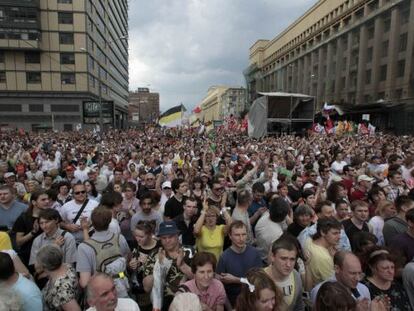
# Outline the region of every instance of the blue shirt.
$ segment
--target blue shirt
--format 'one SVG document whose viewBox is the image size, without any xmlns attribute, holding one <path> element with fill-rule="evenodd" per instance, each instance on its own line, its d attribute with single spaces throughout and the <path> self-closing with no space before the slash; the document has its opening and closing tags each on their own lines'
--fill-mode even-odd
<svg viewBox="0 0 414 311">
<path fill-rule="evenodd" d="M 257 210 L 262 207 L 267 207 L 266 201 L 262 198 L 261 200 L 257 202 L 258 201 L 253 201 L 248 209 L 249 217 L 252 217 Z"/>
<path fill-rule="evenodd" d="M 11 230 L 17 218 L 27 209 L 27 205 L 24 204 L 15 200 L 11 205 L 10 208 L 5 208 L 1 203 L 0 206 L 0 226 L 6 226 Z"/>
<path fill-rule="evenodd" d="M 317 231 L 317 224 L 312 224 L 314 225 L 309 226 L 302 230 L 298 237 L 297 238 L 303 248 L 305 248 L 306 241 L 314 235 Z M 350 242 L 344 230 L 342 229 L 341 228 L 339 246 L 340 250 L 349 251 L 351 251 L 351 247 Z"/>
<path fill-rule="evenodd" d="M 242 253 L 237 253 L 230 247 L 223 252 L 218 262 L 216 272 L 219 273 L 229 273 L 235 276 L 240 278 L 245 277 L 248 270 L 255 267 L 262 267 L 263 265 L 259 252 L 254 247 L 247 245 L 245 251 Z M 230 302 L 234 305 L 235 301 L 241 290 L 240 284 L 225 284 L 225 289 Z"/>
<path fill-rule="evenodd" d="M 19 273 L 19 277 L 16 283 L 11 288 L 16 291 L 22 301 L 22 309 L 20 310 L 27 311 L 42 311 L 43 309 L 42 300 L 42 296 L 41 292 L 35 283 L 20 274 Z"/>
</svg>

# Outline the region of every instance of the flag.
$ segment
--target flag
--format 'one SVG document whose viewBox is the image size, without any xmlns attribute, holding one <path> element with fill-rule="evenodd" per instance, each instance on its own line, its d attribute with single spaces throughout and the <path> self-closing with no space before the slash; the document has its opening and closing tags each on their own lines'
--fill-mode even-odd
<svg viewBox="0 0 414 311">
<path fill-rule="evenodd" d="M 183 113 L 187 110 L 185 108 L 181 103 L 180 105 L 172 107 L 162 114 L 159 119 L 159 123 L 161 126 L 172 127 L 181 126 L 183 117 Z"/>
</svg>

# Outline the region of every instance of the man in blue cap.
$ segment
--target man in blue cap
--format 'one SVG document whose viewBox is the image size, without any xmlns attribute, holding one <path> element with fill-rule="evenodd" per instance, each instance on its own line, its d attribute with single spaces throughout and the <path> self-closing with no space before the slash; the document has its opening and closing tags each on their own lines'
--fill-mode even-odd
<svg viewBox="0 0 414 311">
<path fill-rule="evenodd" d="M 167 311 L 182 280 L 188 279 L 192 279 L 193 275 L 191 269 L 191 254 L 184 251 L 179 242 L 179 231 L 174 221 L 165 221 L 160 224 L 158 234 L 162 246 L 157 253 L 155 253 L 149 256 L 144 266 L 144 275 L 143 284 L 146 292 L 150 292 L 154 286 L 154 267 L 157 262 L 161 263 L 165 260 L 171 260 L 171 265 L 167 272 L 163 281 L 164 285 L 164 299 L 162 309 Z"/>
</svg>

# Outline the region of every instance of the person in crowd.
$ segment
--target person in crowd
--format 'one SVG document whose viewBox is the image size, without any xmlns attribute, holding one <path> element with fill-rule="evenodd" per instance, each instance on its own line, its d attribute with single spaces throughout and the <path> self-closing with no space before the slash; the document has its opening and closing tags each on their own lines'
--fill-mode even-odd
<svg viewBox="0 0 414 311">
<path fill-rule="evenodd" d="M 384 246 L 385 244 L 383 233 L 383 229 L 385 220 L 396 216 L 397 213 L 396 208 L 394 203 L 387 200 L 383 200 L 378 203 L 376 214 L 378 215 L 372 217 L 367 224 L 372 228 L 372 233 L 377 237 L 379 246 Z"/>
<path fill-rule="evenodd" d="M 339 200 L 343 200 L 348 201 L 347 189 L 344 186 L 341 182 L 333 182 L 327 187 L 326 191 L 327 199 L 328 200 L 332 202 L 336 202 Z"/>
<path fill-rule="evenodd" d="M 13 231 L 16 235 L 16 245 L 19 247 L 18 252 L 19 256 L 22 260 L 23 263 L 27 266 L 29 263 L 30 254 L 33 241 L 36 237 L 42 233 L 42 230 L 39 225 L 39 214 L 41 211 L 49 208 L 49 199 L 47 194 L 42 189 L 32 194 L 31 196 L 29 208 L 18 217 L 15 222 L 13 226 Z"/>
<path fill-rule="evenodd" d="M 314 210 L 316 205 L 316 196 L 315 192 L 311 189 L 304 189 L 302 193 L 302 199 L 300 200 L 304 201 L 302 202 Z"/>
<path fill-rule="evenodd" d="M 397 251 L 397 252 L 401 253 L 405 260 L 404 264 L 410 262 L 414 257 L 414 209 L 410 209 L 405 215 L 407 224 L 407 231 L 396 235 L 391 239 L 390 248 Z"/>
<path fill-rule="evenodd" d="M 39 289 L 36 284 L 21 274 L 16 272 L 14 264 L 12 259 L 10 255 L 4 252 L 0 252 L 0 283 L 4 286 L 8 288 L 17 293 L 22 302 L 22 311 L 43 311 L 42 295 Z"/>
<path fill-rule="evenodd" d="M 404 288 L 400 283 L 395 281 L 395 260 L 386 249 L 377 249 L 370 253 L 368 261 L 369 270 L 364 282 L 364 283 L 368 288 L 370 292 L 371 298 L 387 296 L 390 301 L 390 306 L 391 310 L 411 310 L 411 308 L 408 296 Z"/>
<path fill-rule="evenodd" d="M 255 229 L 255 234 L 257 243 L 257 247 L 261 255 L 262 261 L 267 261 L 267 258 L 269 250 L 273 241 L 279 238 L 287 228 L 286 218 L 291 211 L 289 204 L 285 199 L 279 197 L 274 199 L 270 203 L 269 210 L 265 212 L 257 222 Z"/>
<path fill-rule="evenodd" d="M 307 239 L 304 250 L 308 253 L 311 259 L 306 272 L 310 274 L 307 280 L 306 288 L 311 289 L 317 284 L 328 279 L 334 273 L 334 266 L 333 257 L 336 252 L 336 248 L 340 238 L 340 232 L 343 226 L 336 219 L 332 217 L 319 219 L 317 223 L 317 232 L 312 237 L 312 239 Z"/>
<path fill-rule="evenodd" d="M 27 205 L 24 204 L 16 200 L 14 189 L 8 185 L 0 185 L 0 225 L 7 231 L 11 231 L 12 228 L 17 218 L 27 209 Z"/>
<path fill-rule="evenodd" d="M 252 310 L 259 311 L 275 311 L 280 310 L 280 306 L 283 302 L 283 298 L 282 294 L 273 281 L 265 272 L 257 269 L 253 269 L 248 271 L 245 278 L 243 278 L 243 282 L 240 294 L 237 299 L 236 306 L 236 310 L 241 311 L 248 311 Z"/>
<path fill-rule="evenodd" d="M 368 194 L 368 200 L 370 204 L 370 217 L 373 217 L 378 214 L 377 212 L 378 208 L 381 203 L 381 202 L 386 201 L 386 194 L 383 188 L 378 185 L 380 184 L 375 184 L 377 185 L 372 187 Z"/>
<path fill-rule="evenodd" d="M 149 294 L 144 291 L 143 282 L 144 265 L 146 264 L 148 257 L 158 252 L 160 246 L 160 242 L 154 238 L 155 230 L 156 226 L 155 221 L 141 221 L 137 223 L 133 233 L 136 243 L 136 247 L 133 248 L 128 263 L 128 267 L 131 273 L 132 292 L 135 296 L 141 310 L 142 311 L 148 310 L 148 311 L 152 310 L 152 307 Z"/>
<path fill-rule="evenodd" d="M 373 183 L 374 179 L 366 175 L 359 175 L 357 179 L 357 185 L 355 186 L 353 191 L 351 190 L 350 200 L 351 202 L 355 200 L 367 201 L 368 199 L 368 194 L 372 186 L 372 181 Z"/>
<path fill-rule="evenodd" d="M 188 292 L 182 293 L 181 292 L 175 296 L 170 306 L 169 311 L 179 311 L 187 309 L 189 310 L 196 311 L 202 311 L 204 310 L 201 303 L 199 298 L 196 294 Z"/>
<path fill-rule="evenodd" d="M 224 239 L 228 232 L 232 219 L 226 208 L 222 208 L 220 212 L 215 206 L 209 206 L 206 199 L 203 203 L 203 209 L 197 221 L 194 225 L 194 234 L 197 238 L 196 239 L 196 246 L 198 251 L 204 251 L 209 252 L 215 255 L 217 260 L 220 256 L 223 251 Z M 225 219 L 225 224 L 217 224 L 219 216 L 220 215 Z"/>
<path fill-rule="evenodd" d="M 184 201 L 183 213 L 175 217 L 174 220 L 180 233 L 180 240 L 182 245 L 190 247 L 195 247 L 196 242 L 196 238 L 194 234 L 194 227 L 196 223 L 198 210 L 197 205 L 197 201 L 195 197 L 190 196 L 183 199 Z"/>
<path fill-rule="evenodd" d="M 386 245 L 390 245 L 391 242 L 394 236 L 400 233 L 403 233 L 407 231 L 408 224 L 407 223 L 405 217 L 406 214 L 409 210 L 414 208 L 414 201 L 407 196 L 401 195 L 395 200 L 395 204 L 397 215 L 393 217 L 386 220 L 384 224 L 383 231 L 384 240 Z"/>
<path fill-rule="evenodd" d="M 146 173 L 144 181 L 145 183 L 140 185 L 140 186 L 137 193 L 137 197 L 140 201 L 142 196 L 147 193 L 149 193 L 153 191 L 156 191 L 155 187 L 156 183 L 155 175 L 152 173 Z"/>
<path fill-rule="evenodd" d="M 276 286 L 280 289 L 283 294 L 284 307 L 283 310 L 294 310 L 296 311 L 305 310 L 305 305 L 302 297 L 303 287 L 301 277 L 299 273 L 295 268 L 298 256 L 297 241 L 291 236 L 286 235 L 273 242 L 270 250 L 269 261 L 269 266 L 263 269 L 270 278 L 274 281 Z"/>
<path fill-rule="evenodd" d="M 43 182 L 44 176 L 43 172 L 39 170 L 37 165 L 36 162 L 32 161 L 34 162 L 30 162 L 29 166 L 29 170 L 25 173 L 28 180 L 33 180 L 37 181 L 40 185 Z"/>
<path fill-rule="evenodd" d="M 414 260 L 410 261 L 412 262 L 407 263 L 403 270 L 402 276 L 403 280 L 403 284 L 409 298 L 412 310 L 413 308 L 414 310 Z"/>
<path fill-rule="evenodd" d="M 87 179 L 88 181 L 88 173 L 90 169 L 86 164 L 87 160 L 85 158 L 81 158 L 78 163 L 78 165 L 75 171 L 74 172 L 74 176 L 76 180 L 82 182 L 80 183 L 84 183 Z"/>
<path fill-rule="evenodd" d="M 112 217 L 111 222 L 109 225 L 109 231 L 116 234 L 121 234 L 121 231 L 118 219 L 117 217 L 122 207 L 122 204 L 123 198 L 121 193 L 114 191 L 110 192 L 107 192 L 102 195 L 100 202 L 100 206 L 104 206 L 110 210 L 112 214 Z M 87 232 L 84 232 L 84 236 L 85 236 Z"/>
<path fill-rule="evenodd" d="M 264 198 L 265 193 L 265 189 L 263 184 L 261 182 L 257 182 L 253 184 L 252 189 L 252 193 L 253 199 L 249 208 L 248 207 L 248 211 L 250 218 L 250 222 L 254 228 L 259 218 L 267 211 L 268 207 L 266 202 Z"/>
<path fill-rule="evenodd" d="M 349 198 L 351 191 L 351 190 L 355 185 L 355 175 L 356 171 L 355 168 L 350 165 L 345 165 L 343 168 L 343 173 L 341 182 L 342 184 L 345 188 Z"/>
<path fill-rule="evenodd" d="M 376 236 L 372 233 L 361 231 L 363 232 L 360 232 L 355 234 L 355 238 L 353 252 L 359 259 L 361 263 L 362 269 L 363 272 L 367 271 L 368 267 L 368 262 L 367 257 L 378 244 L 378 240 Z"/>
<path fill-rule="evenodd" d="M 118 297 L 114 282 L 111 276 L 107 274 L 103 273 L 97 273 L 89 280 L 86 291 L 87 302 L 90 307 L 86 311 L 114 311 L 121 310 L 136 311 L 140 311 L 140 309 L 135 301 L 129 298 L 118 298 Z"/>
<path fill-rule="evenodd" d="M 190 292 L 196 294 L 200 300 L 202 306 L 204 310 L 224 311 L 224 307 L 226 302 L 226 293 L 223 284 L 218 280 L 214 278 L 217 260 L 213 254 L 205 252 L 197 252 L 193 258 L 191 266 L 194 279 L 188 281 L 181 285 L 179 291 L 176 295 L 181 292 Z"/>
<path fill-rule="evenodd" d="M 289 184 L 288 189 L 288 195 L 289 197 L 292 201 L 292 206 L 296 206 L 299 204 L 299 200 L 302 198 L 303 186 L 303 180 L 301 176 L 297 174 L 292 175 L 290 186 Z"/>
<path fill-rule="evenodd" d="M 168 221 L 161 223 L 158 234 L 161 243 L 161 247 L 158 252 L 149 256 L 144 266 L 143 281 L 144 290 L 148 293 L 154 290 L 156 295 L 163 297 L 163 303 L 162 310 L 168 310 L 168 309 L 181 282 L 184 280 L 193 278 L 193 274 L 191 270 L 191 254 L 183 249 L 179 242 L 179 232 L 174 221 Z M 154 267 L 155 265 L 164 264 L 164 260 L 170 264 L 170 267 L 162 280 L 159 274 L 154 275 L 155 272 Z M 158 286 L 158 282 L 162 282 L 165 284 L 163 289 Z"/>
<path fill-rule="evenodd" d="M 334 217 L 339 221 L 342 222 L 350 218 L 350 208 L 349 204 L 346 200 L 342 199 L 338 199 L 340 200 L 335 201 L 335 213 Z"/>
<path fill-rule="evenodd" d="M 88 199 L 98 201 L 96 202 L 100 202 L 102 196 L 97 190 L 94 182 L 88 179 L 83 182 L 83 183 L 85 186 L 87 192 L 88 198 Z"/>
<path fill-rule="evenodd" d="M 71 188 L 71 184 L 67 181 L 63 180 L 64 181 L 59 182 L 56 188 L 58 192 L 57 201 L 58 202 L 63 206 L 63 205 L 73 199 L 70 193 Z"/>
<path fill-rule="evenodd" d="M 18 311 L 22 310 L 22 303 L 21 299 L 17 293 L 5 287 L 0 287 L 0 310 L 14 311 Z"/>
<path fill-rule="evenodd" d="M 355 244 L 354 238 L 355 234 L 363 231 L 365 232 L 369 232 L 372 230 L 368 224 L 369 212 L 368 203 L 358 200 L 356 200 L 351 203 L 351 208 L 352 214 L 351 218 L 343 221 L 342 224 L 347 235 L 351 243 L 351 248 L 354 249 L 354 242 Z"/>
<path fill-rule="evenodd" d="M 352 252 L 344 251 L 338 251 L 334 257 L 334 267 L 335 271 L 334 275 L 325 282 L 317 284 L 311 291 L 311 299 L 313 304 L 316 303 L 318 292 L 323 284 L 327 282 L 338 282 L 351 292 L 353 297 L 362 310 L 367 310 L 371 300 L 370 292 L 366 286 L 360 282 L 363 273 L 359 259 Z"/>
<path fill-rule="evenodd" d="M 81 309 L 77 302 L 78 292 L 78 281 L 76 273 L 72 266 L 64 263 L 64 255 L 58 245 L 48 244 L 40 248 L 36 254 L 36 267 L 44 272 L 49 280 L 42 291 L 45 310 L 55 310 L 80 311 Z"/>
<path fill-rule="evenodd" d="M 132 216 L 130 224 L 130 230 L 133 231 L 136 225 L 139 221 L 144 221 L 142 220 L 149 221 L 154 220 L 156 223 L 156 230 L 157 232 L 159 226 L 162 221 L 162 217 L 161 216 L 158 212 L 154 210 L 154 202 L 152 194 L 149 191 L 141 196 L 140 203 L 140 207 L 138 211 Z"/>
<path fill-rule="evenodd" d="M 162 216 L 164 216 L 165 210 L 165 205 L 168 200 L 173 196 L 172 187 L 171 181 L 167 181 L 169 180 L 165 181 L 164 181 L 161 186 L 161 195 L 159 205 L 159 211 Z M 164 175 L 160 174 L 159 175 L 160 178 Z"/>
<path fill-rule="evenodd" d="M 247 229 L 247 244 L 252 245 L 254 241 L 254 234 L 252 228 L 252 227 L 249 216 L 248 209 L 252 201 L 252 196 L 249 190 L 239 190 L 237 194 L 237 203 L 232 213 L 232 217 L 233 221 L 238 221 L 236 220 L 242 221 L 245 225 Z"/>
<path fill-rule="evenodd" d="M 188 188 L 188 183 L 184 179 L 176 178 L 171 183 L 174 194 L 165 204 L 164 220 L 172 220 L 177 216 L 183 213 L 183 197 L 187 194 Z"/>
<path fill-rule="evenodd" d="M 229 237 L 231 241 L 231 246 L 225 250 L 219 259 L 216 271 L 218 275 L 218 279 L 223 282 L 226 290 L 227 296 L 232 306 L 234 306 L 237 296 L 240 292 L 240 278 L 245 277 L 248 270 L 255 267 L 262 267 L 262 262 L 258 250 L 252 246 L 251 246 L 246 243 L 247 237 L 247 229 L 244 223 L 240 221 L 235 221 L 230 225 L 229 232 Z"/>
<path fill-rule="evenodd" d="M 126 271 L 126 258 L 130 253 L 130 249 L 123 235 L 115 234 L 109 230 L 109 225 L 112 219 L 112 211 L 103 206 L 101 206 L 94 209 L 91 214 L 90 219 L 95 232 L 91 238 L 79 244 L 76 261 L 76 270 L 80 276 L 79 283 L 82 288 L 85 288 L 91 277 L 97 272 L 107 272 L 113 275 L 117 275 Z"/>
<path fill-rule="evenodd" d="M 299 204 L 296 208 L 293 213 L 293 222 L 288 226 L 287 231 L 288 232 L 294 236 L 297 237 L 301 232 L 303 230 L 307 227 L 312 224 L 312 218 L 314 214 L 313 210 L 308 206 L 304 204 Z"/>
<path fill-rule="evenodd" d="M 61 249 L 63 257 L 63 262 L 69 264 L 74 264 L 76 261 L 76 250 L 77 252 L 76 243 L 74 237 L 70 233 L 63 230 L 59 228 L 59 224 L 61 220 L 59 213 L 55 210 L 51 209 L 46 209 L 39 212 L 39 219 L 38 223 L 40 228 L 43 232 L 33 240 L 30 255 L 29 265 L 35 265 L 36 261 L 36 257 L 38 252 L 43 246 L 52 244 L 57 246 Z"/>
<path fill-rule="evenodd" d="M 402 195 L 406 195 L 408 191 L 406 191 L 405 185 L 403 180 L 401 172 L 398 170 L 389 171 L 389 172 L 387 177 L 389 182 L 389 187 L 390 189 L 387 195 L 387 199 L 392 202 L 396 202 L 395 201 L 398 197 Z"/>
<path fill-rule="evenodd" d="M 314 211 L 318 220 L 325 218 L 334 217 L 334 209 L 332 205 L 332 202 L 328 201 L 320 201 L 315 207 Z M 310 238 L 316 233 L 317 229 L 317 223 L 314 224 L 302 230 L 298 237 L 298 240 L 303 248 L 305 248 L 306 241 Z M 340 234 L 340 240 L 338 245 L 338 249 L 343 250 L 351 250 L 350 242 L 345 232 L 342 227 Z"/>
<path fill-rule="evenodd" d="M 78 183 L 73 186 L 73 191 L 74 199 L 66 203 L 61 207 L 60 211 L 60 215 L 62 219 L 61 228 L 73 234 L 75 238 L 77 244 L 81 243 L 84 237 L 83 232 L 81 225 L 81 219 L 88 221 L 90 220 L 90 216 L 93 210 L 97 207 L 99 203 L 93 200 L 88 200 L 86 192 L 86 187 L 82 183 Z"/>
</svg>

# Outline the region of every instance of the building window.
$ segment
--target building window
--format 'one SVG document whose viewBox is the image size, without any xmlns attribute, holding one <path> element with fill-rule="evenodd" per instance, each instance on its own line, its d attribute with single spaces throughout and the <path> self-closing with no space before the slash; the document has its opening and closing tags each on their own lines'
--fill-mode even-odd
<svg viewBox="0 0 414 311">
<path fill-rule="evenodd" d="M 58 23 L 61 24 L 73 24 L 73 13 L 69 12 L 58 12 Z"/>
<path fill-rule="evenodd" d="M 79 112 L 79 105 L 61 104 L 51 104 L 50 109 L 51 107 L 51 112 Z"/>
<path fill-rule="evenodd" d="M 89 75 L 89 80 L 88 78 L 89 82 L 89 87 L 91 88 L 95 88 L 95 79 L 93 75 Z"/>
<path fill-rule="evenodd" d="M 66 53 L 60 53 L 60 63 L 63 64 L 75 64 L 75 57 L 74 53 L 68 52 L 64 52 Z"/>
<path fill-rule="evenodd" d="M 44 106 L 41 104 L 29 104 L 29 112 L 43 112 L 44 110 Z"/>
<path fill-rule="evenodd" d="M 382 44 L 382 49 L 381 47 L 382 51 L 382 57 L 387 57 L 388 55 L 388 49 L 389 41 L 387 40 L 386 42 L 385 40 Z"/>
<path fill-rule="evenodd" d="M 375 25 L 370 25 L 367 30 L 367 34 L 368 40 L 372 39 L 374 38 L 375 30 Z"/>
<path fill-rule="evenodd" d="M 0 107 L 0 111 L 5 112 L 21 112 L 22 110 L 22 106 L 18 104 L 1 104 Z"/>
<path fill-rule="evenodd" d="M 6 83 L 6 75 L 5 71 L 0 71 L 0 83 Z"/>
<path fill-rule="evenodd" d="M 397 99 L 401 99 L 403 96 L 403 89 L 398 89 L 396 90 L 395 91 L 395 98 Z"/>
<path fill-rule="evenodd" d="M 385 81 L 387 78 L 387 65 L 382 65 L 380 68 L 380 81 Z"/>
<path fill-rule="evenodd" d="M 400 35 L 399 44 L 399 51 L 402 52 L 406 51 L 407 47 L 407 33 L 405 33 Z"/>
<path fill-rule="evenodd" d="M 4 51 L 0 51 L 0 63 L 4 63 L 5 59 Z"/>
<path fill-rule="evenodd" d="M 37 84 L 41 83 L 41 73 L 39 72 L 26 72 L 26 83 L 31 84 Z"/>
<path fill-rule="evenodd" d="M 371 71 L 370 69 L 366 71 L 365 83 L 368 84 L 372 83 L 371 82 Z"/>
<path fill-rule="evenodd" d="M 40 53 L 38 52 L 25 52 L 25 63 L 29 64 L 40 64 Z"/>
<path fill-rule="evenodd" d="M 407 8 L 404 9 L 401 13 L 401 25 L 407 24 L 409 22 L 410 14 L 410 8 L 408 5 Z"/>
<path fill-rule="evenodd" d="M 391 24 L 391 18 L 388 17 L 384 19 L 383 24 L 383 32 L 386 33 L 390 30 Z"/>
<path fill-rule="evenodd" d="M 60 33 L 59 34 L 59 40 L 60 44 L 73 44 L 74 42 L 74 34 L 72 33 L 66 32 L 62 32 Z"/>
<path fill-rule="evenodd" d="M 73 125 L 71 124 L 64 124 L 63 129 L 65 131 L 73 131 Z"/>
<path fill-rule="evenodd" d="M 75 84 L 75 74 L 73 73 L 61 73 L 61 83 L 64 84 Z"/>
<path fill-rule="evenodd" d="M 397 62 L 397 77 L 403 77 L 405 73 L 405 60 L 401 60 Z"/>
<path fill-rule="evenodd" d="M 72 0 L 57 0 L 57 3 L 62 4 L 72 4 Z"/>
<path fill-rule="evenodd" d="M 373 57 L 373 48 L 371 47 L 367 49 L 367 62 L 371 62 Z"/>
</svg>

